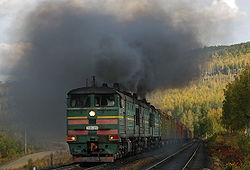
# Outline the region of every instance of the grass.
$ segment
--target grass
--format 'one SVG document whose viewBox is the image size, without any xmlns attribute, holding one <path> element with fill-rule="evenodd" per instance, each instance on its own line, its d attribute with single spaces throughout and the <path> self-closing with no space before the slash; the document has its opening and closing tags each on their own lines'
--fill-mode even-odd
<svg viewBox="0 0 250 170">
<path fill-rule="evenodd" d="M 72 156 L 67 152 L 65 152 L 57 151 L 55 154 L 48 156 L 42 159 L 33 161 L 31 158 L 23 168 L 24 170 L 28 170 L 33 168 L 31 167 L 36 167 L 38 169 L 44 169 L 51 168 L 51 166 L 55 167 L 60 165 L 72 163 Z"/>
</svg>

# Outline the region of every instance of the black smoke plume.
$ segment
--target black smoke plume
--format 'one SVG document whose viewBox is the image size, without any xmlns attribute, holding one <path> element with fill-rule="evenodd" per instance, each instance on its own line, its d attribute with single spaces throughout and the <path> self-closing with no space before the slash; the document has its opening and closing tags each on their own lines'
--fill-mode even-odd
<svg viewBox="0 0 250 170">
<path fill-rule="evenodd" d="M 111 83 L 117 82 L 121 84 L 131 91 L 139 93 L 141 96 L 156 89 L 163 88 L 180 87 L 184 85 L 189 81 L 199 76 L 198 65 L 198 58 L 195 49 L 200 48 L 202 45 L 198 36 L 199 26 L 192 26 L 193 19 L 183 22 L 176 22 L 171 14 L 166 12 L 158 6 L 149 6 L 134 12 L 132 16 L 128 17 L 120 17 L 106 11 L 100 7 L 96 8 L 84 8 L 64 2 L 47 1 L 38 5 L 36 9 L 29 13 L 26 17 L 19 34 L 21 41 L 30 43 L 32 48 L 24 51 L 24 54 L 19 62 L 12 72 L 16 79 L 13 91 L 16 97 L 17 113 L 17 118 L 40 135 L 44 132 L 49 132 L 55 136 L 65 136 L 65 122 L 66 92 L 72 88 L 76 88 L 85 84 L 85 79 L 95 75 L 97 79 L 104 82 Z M 195 22 L 201 21 L 196 17 Z"/>
</svg>

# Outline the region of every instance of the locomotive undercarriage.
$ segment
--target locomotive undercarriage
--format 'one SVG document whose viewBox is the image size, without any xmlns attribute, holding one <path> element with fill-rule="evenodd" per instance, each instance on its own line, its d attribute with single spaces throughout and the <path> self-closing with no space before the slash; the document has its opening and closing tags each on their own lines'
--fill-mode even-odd
<svg viewBox="0 0 250 170">
<path fill-rule="evenodd" d="M 160 138 L 158 137 L 152 138 L 154 137 L 140 137 L 142 138 L 136 137 L 138 138 L 131 138 L 127 139 L 125 138 L 121 139 L 121 142 L 119 142 L 119 149 L 118 153 L 115 154 L 115 159 L 124 157 L 141 153 L 153 148 L 154 148 L 160 144 Z"/>
</svg>

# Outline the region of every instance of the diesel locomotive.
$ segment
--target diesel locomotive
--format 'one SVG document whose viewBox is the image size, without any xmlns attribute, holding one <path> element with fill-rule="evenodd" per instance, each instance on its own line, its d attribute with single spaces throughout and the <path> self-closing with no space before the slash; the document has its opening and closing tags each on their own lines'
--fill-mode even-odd
<svg viewBox="0 0 250 170">
<path fill-rule="evenodd" d="M 179 139 L 183 139 L 192 138 L 193 134 L 182 124 L 163 112 L 157 109 L 145 100 L 139 100 L 136 94 L 132 94 L 120 89 L 118 84 L 116 84 L 112 87 L 108 87 L 106 83 L 101 87 L 94 86 L 90 87 L 84 87 L 72 90 L 68 92 L 67 97 L 67 141 L 70 151 L 73 156 L 75 162 L 114 162 L 115 160 L 130 154 L 135 154 L 154 147 L 159 146 L 164 142 Z"/>
</svg>

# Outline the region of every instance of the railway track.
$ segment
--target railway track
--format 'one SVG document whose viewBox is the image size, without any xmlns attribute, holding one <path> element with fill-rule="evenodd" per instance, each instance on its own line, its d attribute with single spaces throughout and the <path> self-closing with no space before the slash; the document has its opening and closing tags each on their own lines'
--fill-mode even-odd
<svg viewBox="0 0 250 170">
<path fill-rule="evenodd" d="M 190 163 L 193 159 L 197 152 L 200 147 L 201 144 L 199 144 L 191 156 L 188 160 L 185 165 L 182 169 L 183 170 L 187 169 Z"/>
<path fill-rule="evenodd" d="M 140 169 L 150 170 L 159 169 L 188 169 L 192 161 L 199 150 L 199 148 L 201 144 L 201 142 L 192 142 L 186 144 L 179 149 L 168 156 L 159 157 L 159 158 L 154 160 L 153 162 L 153 166 L 152 163 L 147 165 L 146 164 L 142 167 Z M 55 168 L 52 169 L 59 170 L 83 170 L 81 169 L 88 170 L 110 170 L 124 168 L 122 167 L 130 164 L 136 162 L 137 156 L 139 162 L 140 158 L 140 154 L 135 157 L 131 157 L 134 159 L 132 159 L 129 157 L 122 160 L 120 160 L 114 163 L 106 163 L 95 165 L 97 164 L 88 164 L 90 163 L 82 164 L 77 163 L 65 165 Z M 133 168 L 137 169 L 136 167 Z"/>
<path fill-rule="evenodd" d="M 51 168 L 51 169 L 56 170 L 70 170 L 76 168 L 80 168 L 80 164 L 76 163 L 70 163 L 72 164 L 68 164 L 62 165 L 60 166 L 55 168 Z"/>
<path fill-rule="evenodd" d="M 180 149 L 176 152 L 160 160 L 149 167 L 144 170 L 146 170 L 171 169 L 179 169 L 184 170 L 189 168 L 190 164 L 198 151 L 201 144 L 200 142 L 197 142 L 187 145 Z"/>
</svg>

